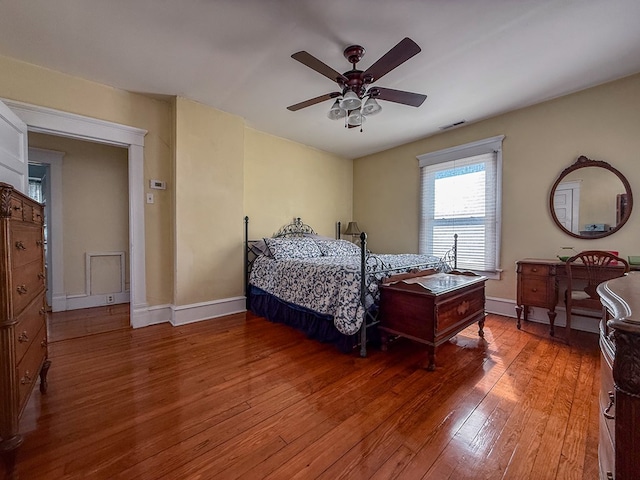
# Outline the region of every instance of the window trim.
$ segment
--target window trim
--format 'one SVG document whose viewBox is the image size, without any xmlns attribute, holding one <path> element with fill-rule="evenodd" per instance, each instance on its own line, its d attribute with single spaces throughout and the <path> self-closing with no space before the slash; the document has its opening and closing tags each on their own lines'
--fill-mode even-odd
<svg viewBox="0 0 640 480">
<path fill-rule="evenodd" d="M 419 155 L 416 157 L 419 161 L 420 175 L 422 175 L 421 169 L 424 167 L 483 154 L 494 152 L 496 153 L 496 227 L 495 252 L 495 269 L 491 271 L 476 271 L 491 278 L 499 278 L 502 271 L 500 266 L 502 220 L 502 143 L 505 137 L 504 135 L 500 135 L 440 150 Z M 420 214 L 419 222 L 422 223 L 422 207 L 420 206 L 419 216 Z M 421 183 L 420 193 L 422 196 L 422 185 Z"/>
</svg>

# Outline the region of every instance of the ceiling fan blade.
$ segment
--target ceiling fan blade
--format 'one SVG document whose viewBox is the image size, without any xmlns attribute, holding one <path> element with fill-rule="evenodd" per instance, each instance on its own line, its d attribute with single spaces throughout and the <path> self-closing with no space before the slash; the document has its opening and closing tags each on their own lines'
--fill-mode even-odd
<svg viewBox="0 0 640 480">
<path fill-rule="evenodd" d="M 384 100 L 416 107 L 420 107 L 427 97 L 426 95 L 380 87 L 375 87 L 369 90 L 371 94 L 375 99 Z"/>
<path fill-rule="evenodd" d="M 414 41 L 407 37 L 406 37 L 390 50 L 366 70 L 363 75 L 364 79 L 369 76 L 372 78 L 371 82 L 374 82 L 378 80 L 386 74 L 414 56 L 422 50 Z"/>
<path fill-rule="evenodd" d="M 340 96 L 340 93 L 336 92 L 325 94 L 299 103 L 294 105 L 288 106 L 287 109 L 291 111 L 296 111 L 322 102 Z"/>
<path fill-rule="evenodd" d="M 347 78 L 315 57 L 305 51 L 301 51 L 293 54 L 291 57 L 296 60 L 321 74 L 338 83 L 344 83 L 348 82 Z"/>
</svg>

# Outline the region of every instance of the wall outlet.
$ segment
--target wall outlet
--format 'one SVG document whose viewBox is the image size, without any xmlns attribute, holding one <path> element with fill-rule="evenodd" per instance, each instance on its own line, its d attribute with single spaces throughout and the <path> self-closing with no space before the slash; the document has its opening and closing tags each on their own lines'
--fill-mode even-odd
<svg viewBox="0 0 640 480">
<path fill-rule="evenodd" d="M 114 304 L 115 302 L 115 295 L 111 294 L 108 294 L 106 297 L 106 304 Z"/>
</svg>

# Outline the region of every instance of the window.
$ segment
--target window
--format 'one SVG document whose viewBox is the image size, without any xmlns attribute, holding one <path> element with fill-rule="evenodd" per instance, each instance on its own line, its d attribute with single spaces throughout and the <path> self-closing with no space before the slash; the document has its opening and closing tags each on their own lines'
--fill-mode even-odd
<svg viewBox="0 0 640 480">
<path fill-rule="evenodd" d="M 457 267 L 489 274 L 499 272 L 501 209 L 501 151 L 503 136 L 499 136 L 419 156 L 421 176 L 421 212 L 419 247 L 421 253 L 443 256 L 454 244 L 454 234 L 458 234 Z"/>
<path fill-rule="evenodd" d="M 38 202 L 43 203 L 44 200 L 43 195 L 42 182 L 41 178 L 29 177 L 28 181 L 29 183 L 29 196 L 33 199 Z"/>
</svg>

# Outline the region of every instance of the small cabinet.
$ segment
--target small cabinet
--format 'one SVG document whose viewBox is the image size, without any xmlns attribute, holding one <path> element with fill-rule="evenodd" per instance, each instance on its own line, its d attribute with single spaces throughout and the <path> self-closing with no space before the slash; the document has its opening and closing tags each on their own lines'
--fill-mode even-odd
<svg viewBox="0 0 640 480">
<path fill-rule="evenodd" d="M 528 321 L 528 307 L 538 307 L 547 309 L 550 321 L 550 333 L 554 336 L 554 324 L 556 315 L 555 308 L 558 301 L 558 297 L 556 281 L 556 275 L 557 261 L 553 260 L 535 259 L 525 259 L 517 262 L 517 304 L 516 308 L 517 316 L 517 327 L 521 329 L 521 319 L 524 315 L 524 321 Z"/>
</svg>

